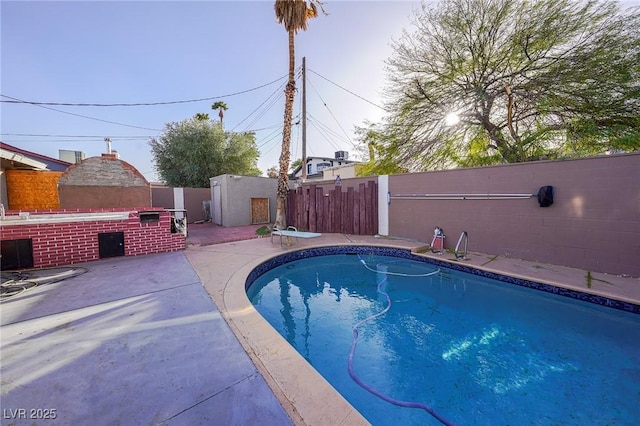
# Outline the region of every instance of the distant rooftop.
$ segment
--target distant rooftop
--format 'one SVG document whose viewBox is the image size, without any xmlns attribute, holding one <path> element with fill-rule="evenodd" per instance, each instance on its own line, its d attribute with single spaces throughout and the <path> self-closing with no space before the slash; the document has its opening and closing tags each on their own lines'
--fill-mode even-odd
<svg viewBox="0 0 640 426">
<path fill-rule="evenodd" d="M 62 170 L 72 165 L 71 163 L 47 156 L 29 151 L 7 144 L 3 142 L 0 142 L 0 149 L 7 151 L 11 153 L 17 154 L 28 159 L 38 161 L 47 165 L 53 164 L 59 166 L 54 168 L 57 170 Z M 17 158 L 5 158 L 4 154 L 2 158 L 11 161 L 21 161 Z M 31 166 L 28 161 L 25 165 Z"/>
</svg>

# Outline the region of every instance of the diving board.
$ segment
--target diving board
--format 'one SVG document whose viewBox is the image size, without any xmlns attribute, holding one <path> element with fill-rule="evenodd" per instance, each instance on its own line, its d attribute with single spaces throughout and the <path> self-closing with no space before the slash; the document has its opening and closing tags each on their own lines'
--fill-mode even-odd
<svg viewBox="0 0 640 426">
<path fill-rule="evenodd" d="M 271 243 L 273 243 L 273 235 L 280 236 L 280 245 L 283 246 L 283 237 L 287 237 L 287 241 L 291 241 L 291 238 L 313 238 L 318 237 L 322 235 L 321 233 L 309 232 L 298 231 L 295 227 L 290 226 L 285 230 L 281 230 L 274 228 L 271 233 Z"/>
</svg>

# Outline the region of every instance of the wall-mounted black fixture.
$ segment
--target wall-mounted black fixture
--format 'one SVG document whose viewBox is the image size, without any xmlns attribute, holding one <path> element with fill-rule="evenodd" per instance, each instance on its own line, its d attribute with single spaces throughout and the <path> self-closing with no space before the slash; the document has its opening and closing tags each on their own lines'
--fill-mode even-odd
<svg viewBox="0 0 640 426">
<path fill-rule="evenodd" d="M 537 196 L 540 207 L 548 207 L 552 205 L 554 201 L 554 190 L 553 186 L 542 186 L 539 190 Z"/>
</svg>

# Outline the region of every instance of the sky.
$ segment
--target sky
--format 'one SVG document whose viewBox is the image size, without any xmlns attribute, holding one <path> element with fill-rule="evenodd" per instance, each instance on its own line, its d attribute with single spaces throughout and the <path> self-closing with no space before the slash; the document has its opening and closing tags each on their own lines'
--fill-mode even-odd
<svg viewBox="0 0 640 426">
<path fill-rule="evenodd" d="M 88 158 L 106 152 L 105 138 L 110 138 L 121 159 L 133 165 L 150 181 L 159 181 L 148 141 L 162 134 L 166 123 L 177 122 L 203 112 L 219 118 L 210 105 L 219 100 L 226 102 L 229 108 L 224 115 L 224 126 L 227 131 L 255 131 L 260 156 L 257 164 L 265 176 L 269 167 L 277 167 L 282 139 L 284 92 L 288 68 L 287 32 L 275 20 L 272 1 L 67 1 L 3 1 L 0 6 L 0 141 L 23 149 L 56 158 L 60 149 L 83 151 Z M 400 37 L 403 29 L 411 30 L 411 18 L 419 3 L 407 1 L 335 1 L 325 0 L 326 15 L 310 20 L 308 29 L 296 35 L 296 67 L 307 57 L 307 156 L 333 156 L 335 151 L 349 151 L 349 159 L 356 159 L 354 127 L 384 117 L 382 93 L 386 83 L 385 61 L 394 53 L 390 43 Z M 301 125 L 297 124 L 301 111 L 301 80 L 297 80 L 291 152 L 292 159 L 301 158 Z M 63 106 L 5 102 L 13 100 L 77 104 L 168 103 L 163 105 L 114 106 Z"/>
</svg>

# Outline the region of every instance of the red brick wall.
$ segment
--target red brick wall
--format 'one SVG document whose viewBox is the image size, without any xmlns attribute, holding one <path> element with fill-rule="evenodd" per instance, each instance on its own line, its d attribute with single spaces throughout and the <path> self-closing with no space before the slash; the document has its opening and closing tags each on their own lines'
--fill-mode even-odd
<svg viewBox="0 0 640 426">
<path fill-rule="evenodd" d="M 125 256 L 132 256 L 181 250 L 185 248 L 185 236 L 179 233 L 171 233 L 170 218 L 169 212 L 161 211 L 159 223 L 140 223 L 138 210 L 129 213 L 128 219 L 122 220 L 92 221 L 85 221 L 61 223 L 2 226 L 1 240 L 11 240 L 32 238 L 33 247 L 34 267 L 47 267 L 64 265 L 99 260 L 98 234 L 109 232 L 124 232 Z M 127 209 L 83 209 L 74 210 L 38 211 L 45 214 L 127 211 Z M 155 211 L 146 209 L 140 211 Z"/>
</svg>

